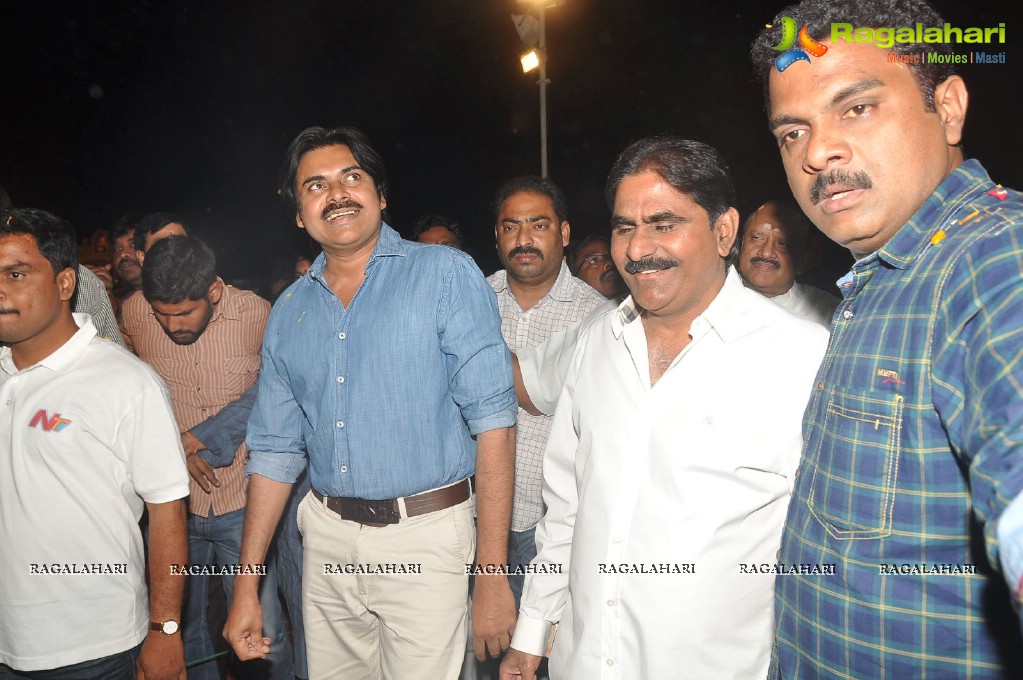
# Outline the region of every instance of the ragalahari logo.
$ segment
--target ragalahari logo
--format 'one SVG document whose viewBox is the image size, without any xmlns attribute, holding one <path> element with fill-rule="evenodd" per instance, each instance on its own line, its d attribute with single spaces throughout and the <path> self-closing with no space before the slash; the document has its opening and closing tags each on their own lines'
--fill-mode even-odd
<svg viewBox="0 0 1023 680">
<path fill-rule="evenodd" d="M 73 422 L 60 416 L 57 412 L 51 417 L 47 414 L 46 410 L 40 409 L 31 420 L 29 427 L 41 426 L 45 431 L 52 432 L 59 432 Z"/>
<path fill-rule="evenodd" d="M 776 67 L 779 72 L 783 72 L 790 66 L 798 61 L 805 61 L 810 62 L 810 55 L 820 58 L 828 51 L 828 47 L 810 37 L 808 33 L 808 25 L 804 25 L 798 32 L 798 38 L 799 46 L 794 46 L 797 40 L 796 23 L 791 17 L 786 16 L 781 18 L 781 26 L 782 34 L 780 42 L 772 48 L 783 53 L 776 58 Z M 766 28 L 774 28 L 769 23 Z"/>
</svg>

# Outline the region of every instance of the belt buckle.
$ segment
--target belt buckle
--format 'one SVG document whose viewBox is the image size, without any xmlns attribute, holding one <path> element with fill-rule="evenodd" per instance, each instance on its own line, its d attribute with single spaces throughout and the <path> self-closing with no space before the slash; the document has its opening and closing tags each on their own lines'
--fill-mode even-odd
<svg viewBox="0 0 1023 680">
<path fill-rule="evenodd" d="M 397 524 L 400 520 L 400 515 L 393 500 L 362 500 L 355 505 L 352 519 L 357 522 L 364 524 Z"/>
</svg>

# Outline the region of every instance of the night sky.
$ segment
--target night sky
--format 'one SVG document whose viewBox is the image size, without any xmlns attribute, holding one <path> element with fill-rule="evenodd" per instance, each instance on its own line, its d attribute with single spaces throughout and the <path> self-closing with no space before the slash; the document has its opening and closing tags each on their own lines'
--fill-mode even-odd
<svg viewBox="0 0 1023 680">
<path fill-rule="evenodd" d="M 299 247 L 302 235 L 276 195 L 279 166 L 287 143 L 306 125 L 354 124 L 364 129 L 384 155 L 390 173 L 390 223 L 408 236 L 416 216 L 433 211 L 458 218 L 484 271 L 496 269 L 489 201 L 500 182 L 517 174 L 539 174 L 538 91 L 535 74 L 522 75 L 517 56 L 524 50 L 509 16 L 525 7 L 514 0 L 384 0 L 362 3 L 297 0 L 281 3 L 108 1 L 1 3 L 0 178 L 16 205 L 44 208 L 71 220 L 83 236 L 129 212 L 172 211 L 216 249 L 224 276 L 254 278 L 267 274 L 273 257 Z M 734 170 L 743 216 L 763 200 L 788 193 L 774 141 L 767 133 L 761 93 L 746 55 L 751 37 L 785 4 L 749 1 L 692 3 L 660 0 L 570 0 L 548 12 L 551 177 L 567 191 L 574 235 L 607 228 L 603 184 L 613 159 L 631 139 L 668 131 L 718 146 Z M 965 140 L 968 155 L 981 159 L 997 182 L 1023 189 L 1023 15 L 1018 1 L 968 2 L 934 2 L 951 25 L 987 27 L 1005 21 L 1007 64 L 962 67 L 971 98 Z"/>
</svg>

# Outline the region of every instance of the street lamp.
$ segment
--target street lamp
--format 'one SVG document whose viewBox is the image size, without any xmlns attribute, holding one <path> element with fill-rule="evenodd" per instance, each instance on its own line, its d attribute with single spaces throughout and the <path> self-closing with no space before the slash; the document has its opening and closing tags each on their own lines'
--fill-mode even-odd
<svg viewBox="0 0 1023 680">
<path fill-rule="evenodd" d="M 536 10 L 536 18 L 530 14 L 512 15 L 512 20 L 521 39 L 528 45 L 534 48 L 520 57 L 524 74 L 539 69 L 538 83 L 539 87 L 541 176 L 545 178 L 549 176 L 548 169 L 547 140 L 548 134 L 547 85 L 551 82 L 547 79 L 546 62 L 545 12 L 548 7 L 558 7 L 565 0 L 519 0 L 520 3 L 532 5 Z"/>
</svg>

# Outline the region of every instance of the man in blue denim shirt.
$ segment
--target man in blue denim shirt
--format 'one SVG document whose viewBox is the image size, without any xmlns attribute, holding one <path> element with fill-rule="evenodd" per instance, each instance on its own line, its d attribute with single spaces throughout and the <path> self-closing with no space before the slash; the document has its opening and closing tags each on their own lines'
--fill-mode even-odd
<svg viewBox="0 0 1023 680">
<path fill-rule="evenodd" d="M 296 211 L 297 221 L 324 250 L 305 276 L 285 291 L 274 306 L 265 338 L 258 396 L 248 427 L 250 488 L 242 560 L 261 561 L 292 484 L 309 460 L 312 490 L 298 510 L 304 539 L 303 600 L 310 677 L 455 678 L 464 654 L 468 564 L 505 564 L 512 495 L 516 409 L 509 354 L 502 338 L 495 296 L 470 258 L 454 249 L 405 242 L 382 219 L 387 187 L 383 161 L 359 130 L 310 128 L 293 140 L 286 157 L 283 189 Z M 514 623 L 513 599 L 505 575 L 476 577 L 472 616 L 476 656 L 496 655 L 508 646 Z M 268 648 L 261 632 L 255 578 L 240 579 L 225 633 L 242 659 L 263 656 Z M 469 478 L 475 474 L 478 488 L 479 549 L 477 553 Z"/>
<path fill-rule="evenodd" d="M 948 63 L 957 45 L 931 41 L 879 46 L 893 32 L 949 36 L 950 26 L 922 0 L 809 0 L 784 10 L 773 25 L 802 28 L 801 52 L 778 56 L 779 32 L 764 31 L 753 46 L 753 57 L 768 86 L 768 116 L 795 199 L 824 234 L 848 248 L 857 260 L 839 284 L 843 297 L 833 320 L 830 343 L 805 415 L 803 455 L 781 544 L 780 561 L 789 564 L 833 564 L 834 576 L 791 575 L 776 579 L 777 677 L 1023 678 L 1023 648 L 1001 566 L 1006 508 L 1023 487 L 1023 196 L 994 184 L 978 161 L 965 159 L 961 143 L 968 98 L 965 84 Z M 830 38 L 837 23 L 877 36 L 877 44 Z M 1018 588 L 1019 570 L 1007 571 L 1012 591 Z"/>
</svg>

